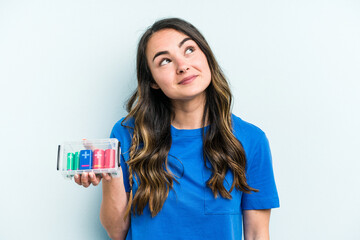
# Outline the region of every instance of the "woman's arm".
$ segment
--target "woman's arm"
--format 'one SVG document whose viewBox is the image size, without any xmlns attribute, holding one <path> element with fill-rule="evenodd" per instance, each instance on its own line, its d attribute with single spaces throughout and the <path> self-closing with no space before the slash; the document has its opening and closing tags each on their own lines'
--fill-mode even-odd
<svg viewBox="0 0 360 240">
<path fill-rule="evenodd" d="M 100 220 L 102 224 L 106 230 L 108 234 L 111 239 L 125 239 L 130 225 L 130 215 L 124 220 L 125 212 L 129 197 L 129 193 L 126 193 L 124 186 L 122 172 L 120 169 L 120 176 L 117 178 L 112 178 L 110 175 L 103 173 L 102 179 L 103 177 L 103 197 L 101 206 L 100 211 Z M 99 175 L 95 176 L 95 174 L 91 172 L 92 173 L 84 173 L 80 176 L 76 173 L 74 177 L 76 183 L 86 188 L 92 184 L 96 186 L 101 182 L 101 178 Z"/>
<path fill-rule="evenodd" d="M 129 197 L 129 193 L 126 193 L 123 182 L 123 178 L 122 174 L 117 178 L 112 178 L 108 175 L 105 175 L 103 181 L 102 185 L 103 191 L 103 197 L 100 212 L 100 219 L 102 224 L 106 230 L 110 238 L 115 240 L 120 239 L 125 239 L 130 225 L 130 215 L 124 221 L 124 217 Z"/>
<path fill-rule="evenodd" d="M 269 227 L 270 215 L 271 209 L 265 209 L 263 210 L 243 210 L 243 219 L 244 239 L 247 240 L 268 240 L 270 239 L 269 234 Z"/>
</svg>

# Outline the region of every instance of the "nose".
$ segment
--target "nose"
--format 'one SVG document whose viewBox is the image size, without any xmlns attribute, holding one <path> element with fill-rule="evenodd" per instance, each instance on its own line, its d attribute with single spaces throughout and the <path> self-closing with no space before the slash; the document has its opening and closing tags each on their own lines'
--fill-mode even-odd
<svg viewBox="0 0 360 240">
<path fill-rule="evenodd" d="M 177 59 L 177 74 L 182 74 L 187 72 L 190 68 L 189 69 L 189 65 L 185 60 L 179 59 Z"/>
</svg>

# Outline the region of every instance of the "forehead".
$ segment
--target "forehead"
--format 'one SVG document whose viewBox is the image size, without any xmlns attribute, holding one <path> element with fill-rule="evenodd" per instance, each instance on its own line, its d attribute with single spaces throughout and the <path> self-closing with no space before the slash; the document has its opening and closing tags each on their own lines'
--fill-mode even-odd
<svg viewBox="0 0 360 240">
<path fill-rule="evenodd" d="M 178 48 L 178 45 L 183 39 L 188 37 L 187 35 L 183 33 L 173 29 L 163 29 L 159 31 L 154 33 L 150 38 L 147 45 L 146 52 L 146 56 L 150 57 L 154 54 L 159 51 L 167 51 L 174 47 Z"/>
</svg>

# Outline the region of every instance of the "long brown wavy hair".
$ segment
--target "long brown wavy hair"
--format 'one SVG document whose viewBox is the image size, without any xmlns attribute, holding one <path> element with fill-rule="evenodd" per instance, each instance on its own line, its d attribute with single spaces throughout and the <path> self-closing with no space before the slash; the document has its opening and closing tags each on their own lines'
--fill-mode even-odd
<svg viewBox="0 0 360 240">
<path fill-rule="evenodd" d="M 128 101 L 127 106 L 128 114 L 123 123 L 133 117 L 134 125 L 130 153 L 130 157 L 127 163 L 129 167 L 129 182 L 132 189 L 134 175 L 139 185 L 135 196 L 131 189 L 126 215 L 132 210 L 133 214 L 141 215 L 146 205 L 148 204 L 152 217 L 156 216 L 161 209 L 170 191 L 173 187 L 173 181 L 178 182 L 168 168 L 168 154 L 172 143 L 171 132 L 171 121 L 174 116 L 171 101 L 160 89 L 153 89 L 150 83 L 155 83 L 147 63 L 146 50 L 148 42 L 153 33 L 163 29 L 173 29 L 183 33 L 195 41 L 201 50 L 206 56 L 211 73 L 211 82 L 206 91 L 206 102 L 201 125 L 209 124 L 206 132 L 203 131 L 203 147 L 204 163 L 206 168 L 206 159 L 210 161 L 212 174 L 205 184 L 212 190 L 215 198 L 220 194 L 224 198 L 231 199 L 231 191 L 235 188 L 244 192 L 259 191 L 247 185 L 245 174 L 246 159 L 243 147 L 232 132 L 231 110 L 232 96 L 228 84 L 207 42 L 200 32 L 191 24 L 181 19 L 175 18 L 167 18 L 156 22 L 144 33 L 139 42 L 137 53 L 137 73 L 138 87 Z M 227 170 L 233 171 L 233 184 L 228 192 L 223 184 Z"/>
</svg>

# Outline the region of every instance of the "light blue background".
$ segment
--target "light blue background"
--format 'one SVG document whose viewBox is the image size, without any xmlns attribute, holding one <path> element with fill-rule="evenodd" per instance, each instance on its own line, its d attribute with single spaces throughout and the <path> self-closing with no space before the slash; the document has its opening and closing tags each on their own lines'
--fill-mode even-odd
<svg viewBox="0 0 360 240">
<path fill-rule="evenodd" d="M 355 0 L 318 0 L 228 1 L 118 1 L 72 0 L 52 1 L 42 0 L 22 1 L 0 0 L 0 44 L 1 162 L 0 239 L 106 239 L 107 235 L 99 221 L 99 208 L 101 200 L 101 186 L 85 189 L 63 179 L 56 169 L 57 145 L 64 141 L 108 137 L 114 123 L 125 114 L 124 102 L 135 87 L 135 54 L 137 41 L 145 29 L 157 19 L 165 17 L 181 17 L 193 23 L 204 35 L 210 44 L 231 85 L 234 97 L 233 113 L 261 127 L 267 134 L 272 148 L 274 168 L 282 207 L 273 211 L 271 221 L 271 238 L 277 240 L 328 239 L 360 239 L 359 221 L 360 207 L 360 159 L 359 155 L 360 109 L 360 2 Z"/>
</svg>

